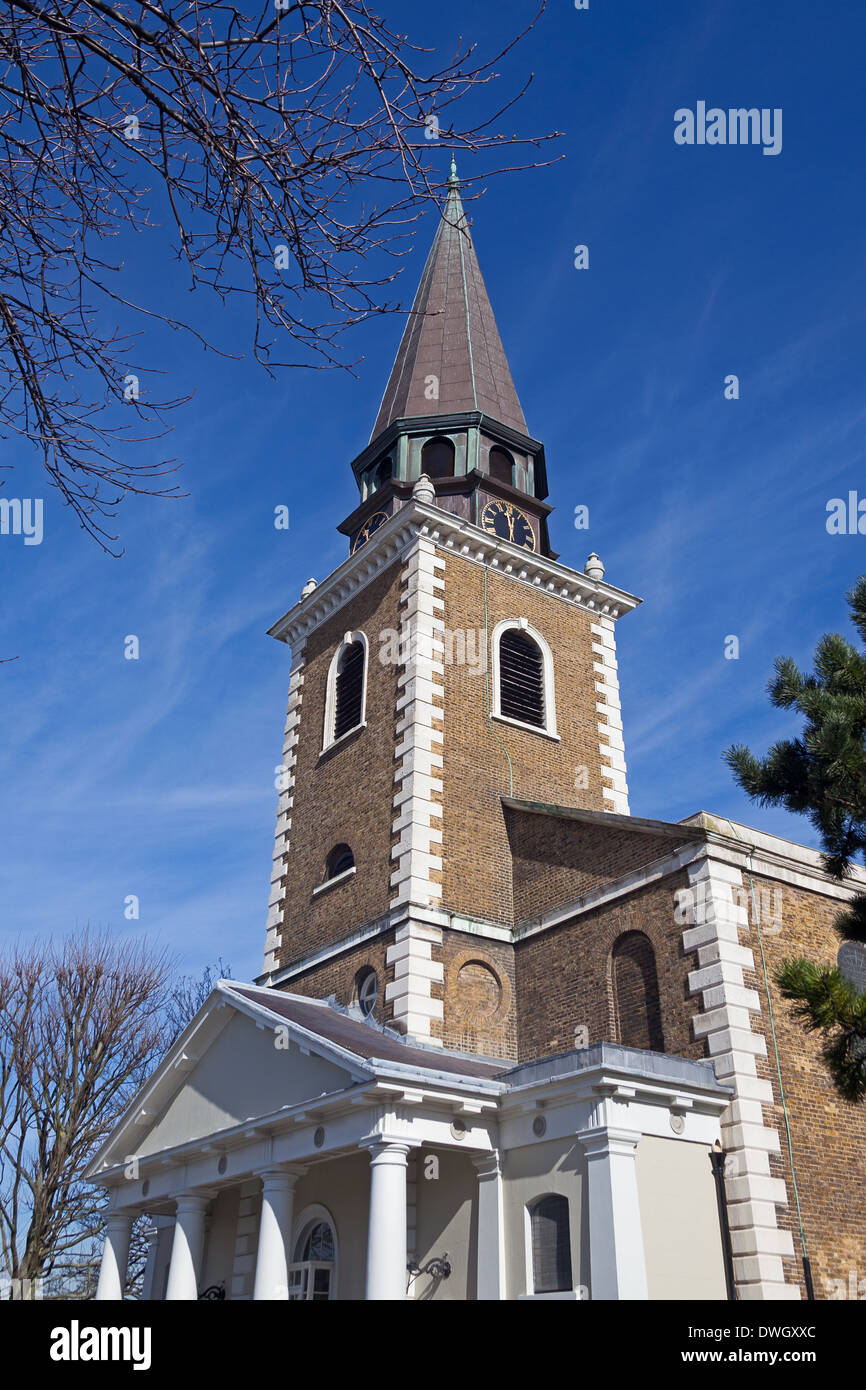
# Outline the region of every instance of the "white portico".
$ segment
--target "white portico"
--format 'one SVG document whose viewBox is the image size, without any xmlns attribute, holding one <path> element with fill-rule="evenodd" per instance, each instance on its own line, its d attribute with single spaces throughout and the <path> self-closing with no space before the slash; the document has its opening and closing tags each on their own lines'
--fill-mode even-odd
<svg viewBox="0 0 866 1390">
<path fill-rule="evenodd" d="M 722 1245 L 709 1157 L 730 1094 L 715 1081 L 711 1065 L 603 1044 L 524 1066 L 419 1046 L 322 1001 L 222 981 L 172 1049 L 92 1164 L 89 1177 L 110 1190 L 98 1299 L 120 1298 L 133 1219 L 147 1212 L 153 1232 L 145 1298 L 190 1301 L 208 1295 L 254 1300 L 371 1299 L 647 1298 L 668 1296 L 670 1279 L 688 1279 L 693 1293 L 725 1297 Z M 684 1225 L 679 1235 L 658 1221 L 666 1203 Z"/>
</svg>

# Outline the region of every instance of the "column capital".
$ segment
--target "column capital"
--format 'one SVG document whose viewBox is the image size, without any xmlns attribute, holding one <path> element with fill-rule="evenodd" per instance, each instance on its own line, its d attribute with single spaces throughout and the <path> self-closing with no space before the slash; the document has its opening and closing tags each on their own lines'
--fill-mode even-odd
<svg viewBox="0 0 866 1390">
<path fill-rule="evenodd" d="M 254 1170 L 255 1175 L 262 1180 L 263 1187 L 270 1191 L 287 1190 L 294 1188 L 295 1184 L 307 1171 L 307 1167 L 303 1165 L 272 1165 Z"/>
<path fill-rule="evenodd" d="M 138 1209 L 115 1209 L 105 1212 L 104 1223 L 106 1229 L 122 1231 L 131 1226 L 140 1213 Z"/>
<path fill-rule="evenodd" d="M 499 1150 L 492 1151 L 472 1158 L 472 1162 L 478 1174 L 479 1181 L 484 1181 L 502 1176 L 502 1156 Z"/>
<path fill-rule="evenodd" d="M 397 1140 L 378 1136 L 361 1142 L 359 1147 L 368 1151 L 370 1155 L 371 1164 L 392 1164 L 406 1167 L 410 1150 L 421 1146 L 402 1139 Z"/>
<path fill-rule="evenodd" d="M 219 1194 L 217 1189 L 200 1190 L 193 1192 L 185 1192 L 175 1195 L 177 1214 L 186 1213 L 193 1214 L 199 1212 L 204 1213 L 213 1199 Z"/>
<path fill-rule="evenodd" d="M 603 1126 L 577 1132 L 575 1136 L 584 1149 L 588 1158 L 615 1155 L 625 1157 L 633 1157 L 641 1137 L 641 1132 L 614 1126 Z"/>
</svg>

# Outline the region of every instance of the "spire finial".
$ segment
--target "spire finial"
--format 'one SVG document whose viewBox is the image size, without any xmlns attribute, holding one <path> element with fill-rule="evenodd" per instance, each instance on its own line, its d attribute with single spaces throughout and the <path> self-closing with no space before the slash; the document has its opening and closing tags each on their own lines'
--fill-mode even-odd
<svg viewBox="0 0 866 1390">
<path fill-rule="evenodd" d="M 449 177 L 447 182 L 450 188 L 459 188 L 460 182 L 457 172 L 456 160 L 452 150 L 452 154 Z"/>
</svg>

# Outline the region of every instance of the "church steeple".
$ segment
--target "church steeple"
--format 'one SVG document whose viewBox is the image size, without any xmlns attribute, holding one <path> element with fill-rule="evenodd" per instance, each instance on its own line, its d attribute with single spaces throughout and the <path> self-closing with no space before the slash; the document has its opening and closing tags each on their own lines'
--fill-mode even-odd
<svg viewBox="0 0 866 1390">
<path fill-rule="evenodd" d="M 476 410 L 525 435 L 527 428 L 478 261 L 461 196 L 456 166 L 452 159 L 447 198 L 370 438 L 375 439 L 396 419 Z"/>
<path fill-rule="evenodd" d="M 478 261 L 462 199 L 456 165 L 452 159 L 445 203 L 373 428 L 370 442 L 352 464 L 360 494 L 360 506 L 337 528 L 347 536 L 353 553 L 409 499 L 413 486 L 423 473 L 432 480 L 437 504 L 479 528 L 526 548 L 550 557 L 546 469 L 543 445 L 529 435 Z"/>
</svg>

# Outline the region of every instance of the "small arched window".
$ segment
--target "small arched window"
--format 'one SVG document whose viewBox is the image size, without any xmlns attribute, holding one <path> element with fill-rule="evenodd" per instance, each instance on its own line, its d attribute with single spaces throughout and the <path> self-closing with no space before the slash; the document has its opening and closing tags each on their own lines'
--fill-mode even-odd
<svg viewBox="0 0 866 1390">
<path fill-rule="evenodd" d="M 664 1048 L 661 1020 L 661 1009 L 654 950 L 648 937 L 641 932 L 628 932 L 618 938 L 613 947 L 611 976 L 617 1040 L 624 1046 L 660 1051 Z"/>
<path fill-rule="evenodd" d="M 367 642 L 363 633 L 346 633 L 343 641 L 332 659 L 328 677 L 326 701 L 323 751 L 346 734 L 363 725 L 365 718 L 367 661 Z"/>
<path fill-rule="evenodd" d="M 505 449 L 495 447 L 490 449 L 488 466 L 490 478 L 513 486 L 514 470 L 514 464 L 512 456 Z"/>
<path fill-rule="evenodd" d="M 353 868 L 355 864 L 353 852 L 347 844 L 339 844 L 332 849 L 327 858 L 326 863 L 325 882 L 342 875 Z"/>
<path fill-rule="evenodd" d="M 334 1229 L 323 1208 L 309 1208 L 310 1219 L 304 1220 L 294 1246 L 294 1259 L 289 1268 L 289 1300 L 294 1301 L 326 1301 L 335 1297 L 335 1288 L 337 1255 Z"/>
<path fill-rule="evenodd" d="M 376 972 L 370 967 L 363 967 L 355 976 L 355 1000 L 363 1017 L 368 1017 L 374 1012 L 378 995 L 378 978 Z"/>
<path fill-rule="evenodd" d="M 454 476 L 455 468 L 455 451 L 453 443 L 449 439 L 440 436 L 430 440 L 423 446 L 421 457 L 422 472 L 432 479 Z"/>
<path fill-rule="evenodd" d="M 855 989 L 859 991 L 866 991 L 866 945 L 853 941 L 844 941 L 839 948 L 837 956 L 837 965 L 844 979 Z"/>
<path fill-rule="evenodd" d="M 562 1194 L 549 1194 L 534 1202 L 529 1209 L 532 1280 L 532 1293 L 539 1294 L 569 1291 L 573 1287 L 568 1199 Z"/>
</svg>

